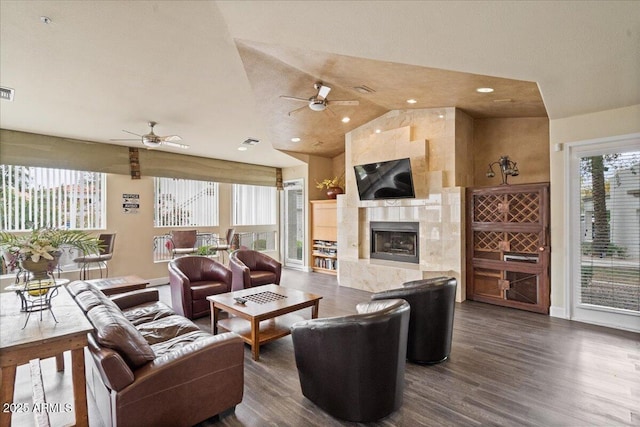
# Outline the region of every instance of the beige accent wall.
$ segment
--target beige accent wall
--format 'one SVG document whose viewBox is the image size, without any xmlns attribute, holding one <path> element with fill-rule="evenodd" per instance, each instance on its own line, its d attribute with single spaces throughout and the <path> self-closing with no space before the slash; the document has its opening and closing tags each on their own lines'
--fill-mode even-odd
<svg viewBox="0 0 640 427">
<path fill-rule="evenodd" d="M 566 279 L 568 264 L 569 249 L 565 240 L 565 226 L 569 220 L 565 200 L 566 195 L 565 160 L 567 152 L 563 144 L 620 135 L 626 135 L 640 132 L 640 104 L 627 107 L 560 119 L 550 121 L 550 144 L 551 220 L 551 307 L 550 315 L 558 317 L 570 318 L 568 294 L 571 288 Z M 560 144 L 561 151 L 555 151 L 556 144 Z"/>
<path fill-rule="evenodd" d="M 535 118 L 502 118 L 478 119 L 474 120 L 473 139 L 473 146 L 474 156 L 473 169 L 474 187 L 480 187 L 498 185 L 502 182 L 498 167 L 494 166 L 496 176 L 492 178 L 485 177 L 489 164 L 499 160 L 501 156 L 508 155 L 511 160 L 516 162 L 520 172 L 520 176 L 508 178 L 508 184 L 518 184 L 542 182 L 548 182 L 550 176 L 549 153 L 549 120 L 545 117 Z"/>
</svg>

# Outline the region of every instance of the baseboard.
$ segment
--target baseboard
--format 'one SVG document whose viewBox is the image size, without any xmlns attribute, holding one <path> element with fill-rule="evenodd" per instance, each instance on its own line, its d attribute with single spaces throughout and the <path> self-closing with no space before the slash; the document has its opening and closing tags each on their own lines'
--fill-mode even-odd
<svg viewBox="0 0 640 427">
<path fill-rule="evenodd" d="M 568 319 L 568 317 L 564 307 L 551 306 L 550 309 L 550 313 L 549 313 L 551 317 L 555 317 L 559 318 Z"/>
<path fill-rule="evenodd" d="M 166 277 L 163 277 L 152 279 L 149 280 L 149 285 L 147 286 L 153 286 L 166 285 L 169 283 L 169 279 L 167 275 Z"/>
</svg>

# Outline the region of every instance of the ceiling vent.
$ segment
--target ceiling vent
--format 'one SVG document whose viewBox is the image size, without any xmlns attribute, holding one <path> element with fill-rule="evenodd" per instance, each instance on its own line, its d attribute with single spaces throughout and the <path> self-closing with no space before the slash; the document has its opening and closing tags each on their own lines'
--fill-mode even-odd
<svg viewBox="0 0 640 427">
<path fill-rule="evenodd" d="M 365 85 L 361 85 L 359 86 L 353 87 L 354 90 L 358 92 L 363 94 L 367 94 L 374 93 L 375 91 L 375 90 Z"/>
<path fill-rule="evenodd" d="M 14 89 L 4 87 L 0 87 L 0 98 L 4 100 L 13 101 L 14 95 Z"/>
<path fill-rule="evenodd" d="M 249 138 L 242 142 L 243 145 L 252 146 L 254 146 L 258 144 L 260 141 L 257 139 L 251 138 Z"/>
</svg>

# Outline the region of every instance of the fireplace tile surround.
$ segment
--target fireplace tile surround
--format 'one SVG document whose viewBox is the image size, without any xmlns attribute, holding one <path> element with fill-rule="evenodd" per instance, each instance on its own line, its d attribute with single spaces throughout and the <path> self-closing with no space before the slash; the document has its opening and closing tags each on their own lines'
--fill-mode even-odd
<svg viewBox="0 0 640 427">
<path fill-rule="evenodd" d="M 458 279 L 456 301 L 465 299 L 464 266 L 464 197 L 468 171 L 458 166 L 466 163 L 467 144 L 471 141 L 472 122 L 467 115 L 453 108 L 418 110 L 393 111 L 347 134 L 345 144 L 345 161 L 346 193 L 337 197 L 338 223 L 338 250 L 340 257 L 338 280 L 340 285 L 375 292 L 395 288 L 405 282 L 447 275 Z M 353 165 L 410 157 L 416 194 L 416 199 L 360 201 L 356 189 Z M 371 247 L 370 222 L 418 222 L 419 241 L 418 246 L 419 263 L 398 262 L 371 258 L 369 252 Z M 375 129 L 389 129 L 376 134 Z"/>
</svg>

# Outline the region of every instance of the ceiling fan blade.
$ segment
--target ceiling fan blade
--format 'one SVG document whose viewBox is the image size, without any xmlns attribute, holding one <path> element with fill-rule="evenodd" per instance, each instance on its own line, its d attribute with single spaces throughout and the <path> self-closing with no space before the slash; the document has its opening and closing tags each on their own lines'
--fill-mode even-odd
<svg viewBox="0 0 640 427">
<path fill-rule="evenodd" d="M 290 96 L 287 96 L 281 95 L 280 98 L 297 101 L 309 102 L 309 99 L 307 98 L 302 98 Z"/>
<path fill-rule="evenodd" d="M 138 141 L 140 140 L 139 138 L 133 139 L 129 138 L 127 139 L 110 139 L 110 141 Z"/>
<path fill-rule="evenodd" d="M 161 140 L 165 142 L 174 142 L 181 141 L 182 139 L 180 136 L 176 135 L 171 135 L 167 136 L 161 137 Z"/>
<path fill-rule="evenodd" d="M 344 105 L 355 106 L 359 105 L 359 101 L 355 100 L 327 100 L 327 104 L 330 105 Z"/>
<path fill-rule="evenodd" d="M 297 109 L 291 111 L 287 114 L 290 116 L 293 114 L 308 108 L 308 106 L 304 106 L 302 107 L 301 107 Z"/>
<path fill-rule="evenodd" d="M 142 137 L 142 135 L 131 132 L 126 130 L 122 130 L 123 132 L 134 135 L 140 137 Z"/>
<path fill-rule="evenodd" d="M 336 113 L 330 108 L 328 107 L 323 110 L 330 114 L 332 117 L 336 117 Z"/>
<path fill-rule="evenodd" d="M 322 99 L 326 98 L 331 90 L 331 88 L 327 86 L 321 85 L 319 89 L 318 90 L 318 97 L 320 97 Z"/>
<path fill-rule="evenodd" d="M 189 145 L 179 143 L 167 140 L 164 140 L 160 143 L 162 144 L 171 147 L 186 149 L 190 148 L 189 147 Z"/>
</svg>

